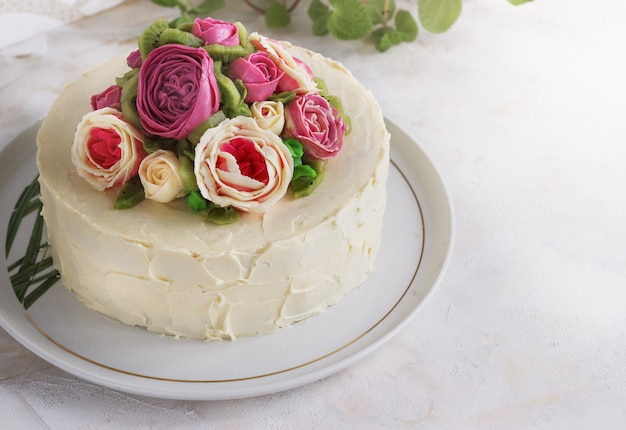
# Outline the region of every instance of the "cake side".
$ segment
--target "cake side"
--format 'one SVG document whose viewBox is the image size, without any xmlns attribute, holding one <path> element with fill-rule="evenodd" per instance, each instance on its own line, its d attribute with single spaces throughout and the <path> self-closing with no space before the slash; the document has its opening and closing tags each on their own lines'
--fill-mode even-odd
<svg viewBox="0 0 626 430">
<path fill-rule="evenodd" d="M 129 211 L 118 211 L 111 208 L 115 196 L 110 192 L 96 192 L 77 175 L 69 156 L 74 126 L 89 109 L 88 97 L 102 89 L 102 84 L 125 72 L 124 58 L 108 62 L 83 75 L 68 87 L 54 105 L 43 124 L 38 137 L 38 161 L 44 213 L 55 263 L 63 275 L 63 283 L 90 307 L 124 323 L 143 326 L 155 332 L 202 339 L 229 339 L 274 331 L 322 311 L 364 280 L 371 269 L 379 244 L 386 193 L 389 141 L 380 110 L 371 95 L 339 64 L 304 49 L 291 48 L 292 52 L 308 64 L 316 75 L 325 80 L 331 92 L 343 99 L 345 112 L 353 119 L 353 131 L 346 139 L 341 156 L 327 161 L 325 180 L 313 194 L 303 199 L 284 198 L 263 214 L 245 213 L 236 224 L 217 226 L 204 222 L 186 208 L 147 201 Z"/>
</svg>

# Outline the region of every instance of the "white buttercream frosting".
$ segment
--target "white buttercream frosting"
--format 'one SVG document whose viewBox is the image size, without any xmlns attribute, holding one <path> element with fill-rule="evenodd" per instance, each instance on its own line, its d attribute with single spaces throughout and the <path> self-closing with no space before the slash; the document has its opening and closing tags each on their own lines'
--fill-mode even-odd
<svg viewBox="0 0 626 430">
<path fill-rule="evenodd" d="M 63 284 L 90 308 L 127 324 L 143 326 L 158 333 L 201 339 L 231 339 L 276 331 L 321 312 L 363 281 L 371 271 L 376 253 L 380 245 L 389 158 L 389 139 L 379 107 L 369 92 L 341 65 L 310 51 L 290 46 L 290 52 L 307 63 L 315 74 L 326 82 L 330 93 L 342 99 L 345 111 L 352 119 L 352 129 L 339 156 L 326 161 L 324 181 L 310 196 L 296 200 L 289 193 L 265 213 L 243 213 L 236 223 L 224 226 L 212 225 L 177 202 L 163 204 L 147 200 L 130 210 L 113 210 L 116 190 L 96 191 L 78 175 L 71 161 L 70 150 L 76 125 L 90 109 L 89 98 L 126 70 L 124 57 L 105 63 L 86 73 L 69 85 L 54 104 L 38 135 L 38 163 L 45 218 L 55 265 L 61 271 Z"/>
</svg>

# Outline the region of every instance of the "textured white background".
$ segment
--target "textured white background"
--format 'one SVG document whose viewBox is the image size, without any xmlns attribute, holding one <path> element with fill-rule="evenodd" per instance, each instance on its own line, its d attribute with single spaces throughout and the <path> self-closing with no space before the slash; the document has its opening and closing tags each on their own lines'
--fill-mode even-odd
<svg viewBox="0 0 626 430">
<path fill-rule="evenodd" d="M 312 36 L 305 8 L 301 7 L 290 31 L 270 33 L 292 40 L 343 62 L 377 97 L 386 115 L 403 128 L 433 157 L 449 187 L 456 209 L 457 241 L 451 265 L 439 289 L 418 316 L 392 340 L 359 363 L 322 381 L 274 395 L 235 401 L 203 402 L 160 400 L 122 393 L 85 383 L 41 361 L 0 329 L 0 429 L 29 428 L 72 429 L 266 428 L 567 429 L 588 428 L 619 429 L 626 420 L 626 179 L 626 25 L 626 4 L 621 0 L 539 0 L 516 9 L 504 0 L 466 0 L 461 18 L 448 33 L 435 36 L 422 31 L 417 41 L 379 55 L 364 41 L 344 43 Z M 63 85 L 87 67 L 131 49 L 138 32 L 155 18 L 173 12 L 133 0 L 117 8 L 0 49 L 0 141 L 2 145 L 43 116 Z M 250 28 L 265 32 L 263 21 L 235 0 L 216 17 L 241 20 Z M 15 29 L 6 25 L 0 28 L 0 40 Z M 415 1 L 396 2 L 415 10 Z"/>
</svg>

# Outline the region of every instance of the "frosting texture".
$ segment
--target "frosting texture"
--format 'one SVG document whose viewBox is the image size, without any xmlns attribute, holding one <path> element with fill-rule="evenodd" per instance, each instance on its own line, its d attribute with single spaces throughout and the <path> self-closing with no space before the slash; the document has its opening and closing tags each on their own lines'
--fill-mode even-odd
<svg viewBox="0 0 626 430">
<path fill-rule="evenodd" d="M 147 200 L 130 211 L 112 210 L 114 192 L 97 192 L 78 176 L 69 156 L 74 126 L 89 109 L 89 95 L 101 91 L 101 84 L 127 70 L 124 57 L 103 64 L 88 72 L 69 85 L 53 106 L 39 133 L 37 157 L 45 219 L 56 267 L 61 271 L 63 284 L 89 307 L 123 323 L 141 326 L 158 333 L 206 340 L 231 339 L 276 331 L 320 313 L 362 282 L 371 271 L 380 242 L 386 195 L 386 182 L 389 160 L 389 139 L 380 110 L 370 93 L 341 65 L 304 49 L 289 46 L 288 51 L 309 65 L 312 71 L 326 82 L 331 92 L 344 100 L 344 110 L 352 118 L 353 132 L 344 139 L 341 156 L 326 160 L 324 182 L 306 199 L 294 199 L 287 195 L 264 213 L 246 212 L 235 224 L 221 226 L 204 222 L 183 205 L 163 205 Z"/>
</svg>

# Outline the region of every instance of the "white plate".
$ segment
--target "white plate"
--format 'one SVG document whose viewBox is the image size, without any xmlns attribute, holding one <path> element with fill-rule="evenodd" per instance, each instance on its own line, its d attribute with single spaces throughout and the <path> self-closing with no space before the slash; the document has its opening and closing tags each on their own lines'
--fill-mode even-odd
<svg viewBox="0 0 626 430">
<path fill-rule="evenodd" d="M 391 122 L 387 122 L 392 138 L 388 204 L 383 231 L 383 248 L 377 259 L 374 272 L 362 287 L 353 291 L 322 314 L 282 332 L 229 342 L 201 342 L 168 338 L 112 321 L 83 307 L 59 282 L 26 311 L 16 298 L 7 271 L 7 265 L 22 255 L 27 238 L 18 236 L 8 262 L 3 259 L 0 271 L 0 324 L 23 345 L 52 364 L 83 379 L 117 390 L 155 397 L 196 400 L 232 399 L 278 392 L 318 380 L 334 373 L 357 361 L 385 342 L 409 321 L 423 305 L 441 279 L 450 257 L 454 233 L 451 202 L 439 174 L 427 156 L 412 139 Z M 39 124 L 35 124 L 3 149 L 0 155 L 0 217 L 1 243 L 5 242 L 6 228 L 13 207 L 23 189 L 36 177 L 34 141 Z"/>
</svg>

